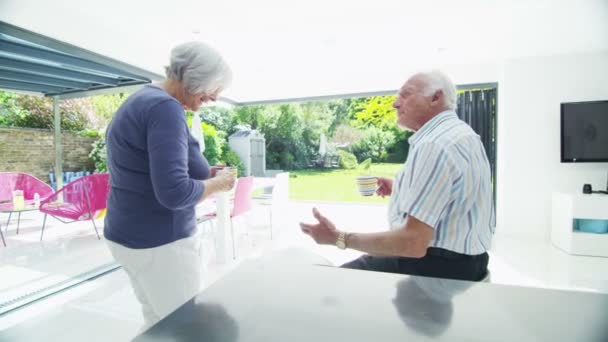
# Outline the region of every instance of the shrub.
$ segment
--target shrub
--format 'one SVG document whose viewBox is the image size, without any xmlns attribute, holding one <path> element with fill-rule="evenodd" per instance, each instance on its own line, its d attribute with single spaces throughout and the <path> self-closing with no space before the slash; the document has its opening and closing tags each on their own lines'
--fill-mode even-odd
<svg viewBox="0 0 608 342">
<path fill-rule="evenodd" d="M 370 158 L 375 162 L 381 162 L 386 160 L 387 154 L 387 148 L 393 144 L 394 140 L 394 136 L 392 132 L 388 131 L 383 131 L 377 128 L 371 127 L 366 130 L 366 134 L 364 138 L 355 143 L 350 146 L 350 151 L 357 157 L 358 161 L 362 161 L 366 159 Z"/>
<path fill-rule="evenodd" d="M 222 161 L 228 166 L 237 167 L 238 171 L 238 176 L 240 177 L 244 175 L 245 173 L 245 168 L 243 163 L 238 155 L 228 147 L 224 149 L 224 152 L 222 156 Z"/>
<path fill-rule="evenodd" d="M 203 136 L 205 147 L 203 154 L 211 166 L 212 165 L 216 165 L 221 158 L 223 151 L 224 145 L 226 144 L 225 139 L 226 133 L 222 131 L 217 129 L 214 125 L 209 124 L 205 122 L 201 122 L 201 127 L 203 132 Z M 187 112 L 186 114 L 188 127 L 192 128 L 192 115 L 201 115 L 197 113 Z"/>
<path fill-rule="evenodd" d="M 16 103 L 28 114 L 20 116 L 16 123 L 17 127 L 44 128 L 54 128 L 54 116 L 52 110 L 52 100 L 48 98 L 29 96 L 19 96 Z M 71 131 L 79 131 L 96 126 L 93 108 L 91 104 L 85 99 L 70 99 L 59 101 L 59 111 L 61 119 L 61 129 Z"/>
<path fill-rule="evenodd" d="M 225 132 L 218 130 L 213 126 L 203 122 L 202 126 L 204 137 L 205 146 L 205 150 L 203 153 L 205 157 L 211 165 L 217 164 L 219 160 L 223 153 L 223 150 L 226 144 L 225 139 Z"/>
<path fill-rule="evenodd" d="M 20 118 L 27 115 L 29 113 L 19 106 L 17 102 L 19 95 L 10 92 L 6 92 L 0 91 L 0 126 L 11 127 L 18 127 L 17 123 Z"/>
<path fill-rule="evenodd" d="M 339 160 L 340 168 L 347 169 L 353 169 L 357 168 L 358 164 L 357 160 L 355 155 L 346 151 L 342 150 L 338 150 L 337 152 L 339 156 Z"/>
<path fill-rule="evenodd" d="M 95 171 L 100 172 L 107 172 L 107 157 L 105 137 L 102 133 L 101 137 L 92 144 L 93 148 L 89 155 L 89 157 L 93 162 L 95 166 Z"/>
<path fill-rule="evenodd" d="M 387 152 L 387 156 L 386 161 L 393 163 L 403 163 L 407 158 L 409 150 L 409 144 L 408 140 L 414 133 L 413 131 L 405 130 L 394 130 L 395 140 L 392 146 L 388 147 Z"/>
<path fill-rule="evenodd" d="M 101 135 L 100 131 L 93 129 L 86 129 L 79 132 L 77 133 L 81 136 L 86 137 L 90 137 L 97 138 L 101 136 Z"/>
<path fill-rule="evenodd" d="M 95 116 L 98 123 L 100 127 L 106 126 L 110 121 L 118 109 L 122 104 L 128 97 L 128 94 L 124 93 L 114 93 L 116 94 L 111 94 L 94 96 L 90 97 L 89 100 L 96 115 Z"/>
<path fill-rule="evenodd" d="M 54 116 L 52 108 L 52 99 L 44 97 L 21 95 L 5 92 L 0 92 L 0 124 L 4 126 L 14 127 L 35 128 L 50 129 L 54 127 Z M 59 111 L 61 119 L 61 129 L 69 131 L 80 131 L 89 128 L 94 128 L 99 127 L 98 121 L 94 114 L 94 109 L 88 99 L 69 99 L 59 101 Z"/>
</svg>

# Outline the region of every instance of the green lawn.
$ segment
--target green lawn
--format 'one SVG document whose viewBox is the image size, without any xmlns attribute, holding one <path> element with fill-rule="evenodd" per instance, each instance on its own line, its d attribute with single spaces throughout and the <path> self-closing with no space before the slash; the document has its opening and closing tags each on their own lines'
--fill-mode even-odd
<svg viewBox="0 0 608 342">
<path fill-rule="evenodd" d="M 312 170 L 290 171 L 290 199 L 295 200 L 311 200 L 337 202 L 353 202 L 376 203 L 384 203 L 388 202 L 388 197 L 383 199 L 376 195 L 367 197 L 360 195 L 357 190 L 355 178 L 359 175 L 359 170 L 329 169 L 310 169 Z M 403 164 L 397 164 L 380 163 L 371 165 L 370 174 L 375 176 L 394 177 Z"/>
</svg>

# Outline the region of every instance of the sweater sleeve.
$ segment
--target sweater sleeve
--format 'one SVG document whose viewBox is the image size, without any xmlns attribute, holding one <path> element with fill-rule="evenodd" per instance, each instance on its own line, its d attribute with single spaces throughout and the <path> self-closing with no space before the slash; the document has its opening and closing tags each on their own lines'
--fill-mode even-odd
<svg viewBox="0 0 608 342">
<path fill-rule="evenodd" d="M 173 210 L 181 209 L 193 206 L 197 203 L 204 191 L 204 184 L 200 181 L 190 178 L 188 171 L 188 140 L 189 134 L 185 117 L 183 110 L 179 104 L 173 101 L 165 101 L 150 107 L 147 125 L 147 142 L 150 171 L 150 175 L 155 196 L 160 203 L 167 208 Z"/>
</svg>

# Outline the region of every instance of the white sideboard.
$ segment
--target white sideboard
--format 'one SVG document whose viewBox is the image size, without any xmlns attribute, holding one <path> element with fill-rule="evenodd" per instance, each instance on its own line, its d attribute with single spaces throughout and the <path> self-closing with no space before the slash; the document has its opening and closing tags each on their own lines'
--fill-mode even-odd
<svg viewBox="0 0 608 342">
<path fill-rule="evenodd" d="M 576 231 L 573 229 L 574 223 L 574 219 L 604 219 L 608 220 L 608 195 L 600 194 L 580 194 L 554 193 L 552 200 L 552 225 L 551 238 L 552 244 L 570 254 L 577 255 L 597 256 L 608 257 L 608 234 L 599 234 Z"/>
</svg>

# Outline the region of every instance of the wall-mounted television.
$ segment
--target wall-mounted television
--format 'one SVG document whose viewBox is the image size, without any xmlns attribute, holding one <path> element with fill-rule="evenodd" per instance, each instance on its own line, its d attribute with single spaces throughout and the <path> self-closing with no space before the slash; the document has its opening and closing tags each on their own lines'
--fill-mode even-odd
<svg viewBox="0 0 608 342">
<path fill-rule="evenodd" d="M 561 162 L 608 162 L 608 100 L 604 101 L 577 102 L 569 103 L 561 103 Z"/>
</svg>

